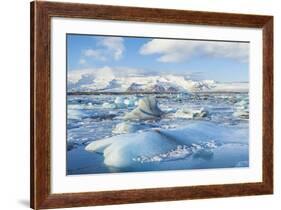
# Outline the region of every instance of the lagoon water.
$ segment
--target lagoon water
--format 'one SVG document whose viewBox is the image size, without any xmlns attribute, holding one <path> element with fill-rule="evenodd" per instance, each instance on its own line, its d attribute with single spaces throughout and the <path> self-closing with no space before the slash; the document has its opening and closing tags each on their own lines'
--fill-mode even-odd
<svg viewBox="0 0 281 210">
<path fill-rule="evenodd" d="M 248 167 L 249 152 L 248 137 L 249 100 L 247 93 L 230 93 L 156 94 L 128 94 L 118 95 L 114 94 L 86 95 L 67 95 L 67 175 L 123 172 L 132 172 L 151 171 L 197 169 L 244 167 Z M 133 119 L 124 117 L 138 106 L 139 101 L 148 96 L 156 98 L 159 108 L 163 112 L 160 117 L 148 119 Z M 90 145 L 94 145 L 91 150 L 86 149 Z"/>
</svg>

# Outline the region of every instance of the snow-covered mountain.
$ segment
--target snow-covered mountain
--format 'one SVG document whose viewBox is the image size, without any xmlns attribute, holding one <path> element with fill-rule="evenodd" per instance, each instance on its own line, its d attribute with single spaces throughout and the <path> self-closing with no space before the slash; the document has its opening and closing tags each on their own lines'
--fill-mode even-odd
<svg viewBox="0 0 281 210">
<path fill-rule="evenodd" d="M 213 80 L 205 80 L 195 81 L 185 76 L 171 75 L 165 75 L 143 76 L 135 75 L 119 76 L 115 76 L 112 74 L 95 74 L 89 71 L 79 72 L 69 72 L 68 77 L 68 92 L 89 92 L 93 91 L 110 92 L 183 92 L 218 91 L 248 91 L 248 83 L 220 83 Z"/>
</svg>

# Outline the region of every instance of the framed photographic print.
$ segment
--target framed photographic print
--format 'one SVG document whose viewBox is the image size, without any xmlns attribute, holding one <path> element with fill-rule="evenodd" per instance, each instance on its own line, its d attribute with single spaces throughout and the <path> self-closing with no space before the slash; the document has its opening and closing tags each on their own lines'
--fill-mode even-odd
<svg viewBox="0 0 281 210">
<path fill-rule="evenodd" d="M 268 16 L 143 8 L 36 1 L 31 3 L 31 208 L 38 209 L 177 200 L 268 194 L 273 194 L 273 16 Z"/>
</svg>

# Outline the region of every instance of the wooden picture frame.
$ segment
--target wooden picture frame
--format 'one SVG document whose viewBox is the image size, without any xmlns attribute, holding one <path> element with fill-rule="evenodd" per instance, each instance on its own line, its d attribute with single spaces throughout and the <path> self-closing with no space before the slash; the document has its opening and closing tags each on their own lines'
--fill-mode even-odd
<svg viewBox="0 0 281 210">
<path fill-rule="evenodd" d="M 236 196 L 244 196 L 266 194 L 273 194 L 273 16 L 268 16 L 222 13 L 176 10 L 129 7 L 110 6 L 85 4 L 61 3 L 39 1 L 31 2 L 31 148 L 31 176 L 30 197 L 31 208 L 37 209 L 71 207 L 114 204 L 180 200 L 187 199 L 197 199 Z M 212 185 L 189 186 L 132 190 L 109 191 L 54 194 L 51 193 L 51 162 L 50 158 L 51 154 L 50 140 L 51 132 L 51 93 L 50 89 L 51 83 L 50 62 L 51 56 L 50 41 L 50 34 L 51 28 L 50 22 L 52 17 L 57 17 L 91 19 L 150 22 L 159 23 L 188 24 L 256 28 L 262 29 L 263 39 L 263 132 L 262 140 L 263 142 L 262 161 L 263 165 L 262 174 L 262 182 L 234 184 Z"/>
</svg>

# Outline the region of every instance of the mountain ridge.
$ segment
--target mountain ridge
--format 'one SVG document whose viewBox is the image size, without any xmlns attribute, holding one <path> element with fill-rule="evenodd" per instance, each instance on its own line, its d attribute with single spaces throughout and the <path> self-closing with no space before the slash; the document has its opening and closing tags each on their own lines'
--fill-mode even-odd
<svg viewBox="0 0 281 210">
<path fill-rule="evenodd" d="M 188 76 L 171 75 L 139 76 L 136 75 L 132 76 L 128 76 L 100 75 L 102 74 L 97 75 L 89 73 L 79 74 L 72 73 L 68 75 L 68 80 L 67 84 L 68 92 L 149 92 L 166 93 L 193 92 L 204 92 L 221 91 L 240 92 L 244 92 L 248 91 L 248 82 L 219 82 L 212 80 L 193 80 L 187 77 Z"/>
</svg>

